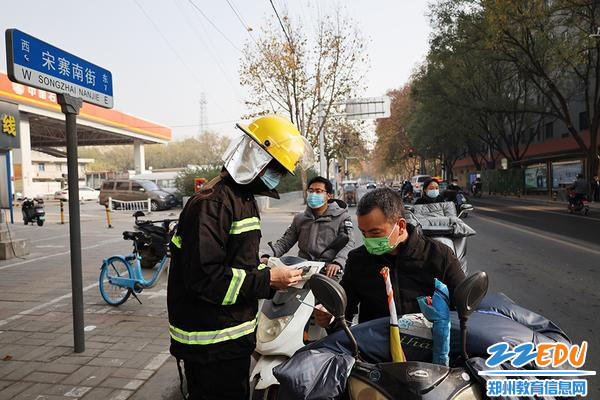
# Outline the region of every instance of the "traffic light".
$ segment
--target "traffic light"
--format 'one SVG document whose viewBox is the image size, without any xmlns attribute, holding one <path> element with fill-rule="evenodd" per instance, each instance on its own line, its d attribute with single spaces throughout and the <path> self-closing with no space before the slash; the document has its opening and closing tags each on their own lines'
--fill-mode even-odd
<svg viewBox="0 0 600 400">
<path fill-rule="evenodd" d="M 412 149 L 409 149 L 409 153 L 408 155 L 409 157 L 413 157 L 414 155 L 414 149 L 410 148 Z"/>
</svg>

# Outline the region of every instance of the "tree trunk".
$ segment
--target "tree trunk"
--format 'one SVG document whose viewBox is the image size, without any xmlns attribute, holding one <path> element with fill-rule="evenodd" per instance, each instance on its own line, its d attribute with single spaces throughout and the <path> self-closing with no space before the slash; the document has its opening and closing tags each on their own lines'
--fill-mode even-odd
<svg viewBox="0 0 600 400">
<path fill-rule="evenodd" d="M 597 176 L 600 162 L 600 153 L 598 150 L 598 130 L 599 128 L 597 124 L 592 123 L 592 125 L 590 128 L 590 146 L 587 152 L 586 179 L 589 185 L 593 176 Z M 592 187 L 588 187 L 589 190 Z"/>
<path fill-rule="evenodd" d="M 301 179 L 303 194 L 303 204 L 306 204 L 306 200 L 307 194 L 306 189 L 307 191 L 307 175 L 306 171 L 302 168 L 301 169 Z"/>
</svg>

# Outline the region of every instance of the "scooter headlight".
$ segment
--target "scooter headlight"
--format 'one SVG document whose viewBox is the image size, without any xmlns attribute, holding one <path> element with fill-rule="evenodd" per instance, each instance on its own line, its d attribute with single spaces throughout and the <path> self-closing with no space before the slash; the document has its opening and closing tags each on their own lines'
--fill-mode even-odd
<svg viewBox="0 0 600 400">
<path fill-rule="evenodd" d="M 258 317 L 257 330 L 257 341 L 264 343 L 269 342 L 275 339 L 285 328 L 292 319 L 294 315 L 285 316 L 273 319 L 268 318 L 264 313 L 260 312 Z"/>
<path fill-rule="evenodd" d="M 350 400 L 389 400 L 388 397 L 383 394 L 379 391 L 373 387 L 358 379 L 351 377 L 348 380 L 348 384 L 350 396 Z"/>
</svg>

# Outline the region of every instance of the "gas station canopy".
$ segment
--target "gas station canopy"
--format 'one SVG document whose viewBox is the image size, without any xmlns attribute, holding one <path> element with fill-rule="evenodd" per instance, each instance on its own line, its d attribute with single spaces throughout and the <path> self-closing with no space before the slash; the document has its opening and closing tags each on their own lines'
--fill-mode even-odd
<svg viewBox="0 0 600 400">
<path fill-rule="evenodd" d="M 168 127 L 112 109 L 106 109 L 86 103 L 85 102 L 77 119 L 78 141 L 79 146 L 145 143 L 165 143 L 171 140 L 172 134 Z M 21 116 L 26 113 L 29 121 L 31 148 L 56 147 L 66 147 L 66 141 L 64 115 L 61 111 L 54 93 L 11 82 L 5 72 L 0 72 L 0 100 L 10 102 L 18 105 Z"/>
</svg>

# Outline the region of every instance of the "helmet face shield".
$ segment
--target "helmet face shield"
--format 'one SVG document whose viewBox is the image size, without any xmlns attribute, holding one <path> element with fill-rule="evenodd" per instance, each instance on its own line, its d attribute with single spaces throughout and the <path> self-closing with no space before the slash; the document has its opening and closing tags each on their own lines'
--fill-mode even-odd
<svg viewBox="0 0 600 400">
<path fill-rule="evenodd" d="M 262 149 L 260 145 L 246 134 L 241 134 L 233 139 L 223 155 L 222 159 L 226 169 L 234 180 L 239 184 L 248 184 L 254 180 L 273 158 L 269 153 Z"/>
</svg>

